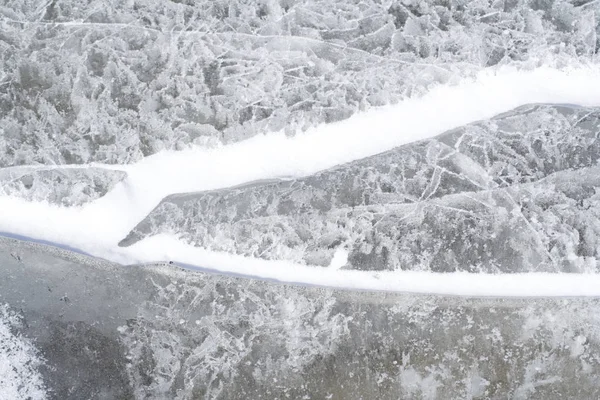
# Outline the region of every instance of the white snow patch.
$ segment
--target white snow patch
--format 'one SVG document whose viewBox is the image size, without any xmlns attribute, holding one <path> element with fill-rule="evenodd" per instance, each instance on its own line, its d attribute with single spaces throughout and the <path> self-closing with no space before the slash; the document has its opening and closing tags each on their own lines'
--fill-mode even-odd
<svg viewBox="0 0 600 400">
<path fill-rule="evenodd" d="M 338 248 L 335 252 L 333 257 L 330 263 L 329 268 L 338 270 L 339 269 L 346 265 L 348 261 L 348 255 L 349 257 L 348 251 L 343 248 Z"/>
<path fill-rule="evenodd" d="M 18 318 L 8 310 L 8 306 L 4 305 L 0 305 L 0 398 L 5 399 L 21 399 L 40 400 L 46 398 L 45 386 L 41 377 L 37 369 L 41 363 L 40 359 L 37 356 L 37 351 L 31 342 L 25 338 L 14 335 L 10 329 L 19 323 Z"/>
<path fill-rule="evenodd" d="M 292 265 L 223 255 L 195 248 L 163 235 L 147 239 L 130 248 L 118 248 L 117 243 L 165 197 L 171 194 L 222 188 L 262 179 L 305 176 L 333 166 L 373 155 L 407 143 L 435 136 L 445 131 L 531 103 L 560 103 L 600 106 L 600 64 L 584 67 L 556 69 L 548 67 L 526 70 L 508 67 L 484 70 L 478 76 L 455 85 L 438 86 L 423 96 L 356 115 L 344 121 L 317 127 L 294 137 L 288 137 L 282 133 L 257 136 L 245 141 L 212 149 L 196 148 L 178 152 L 166 151 L 146 158 L 135 164 L 110 167 L 127 171 L 128 177 L 105 196 L 82 207 L 67 208 L 5 196 L 0 196 L 0 231 L 69 246 L 99 257 L 121 263 L 148 262 L 167 259 L 177 262 L 283 281 L 368 289 L 441 292 L 445 293 L 501 296 L 546 295 L 600 295 L 600 279 L 593 275 L 547 275 L 543 274 L 511 275 L 427 274 L 396 272 L 384 274 Z"/>
</svg>

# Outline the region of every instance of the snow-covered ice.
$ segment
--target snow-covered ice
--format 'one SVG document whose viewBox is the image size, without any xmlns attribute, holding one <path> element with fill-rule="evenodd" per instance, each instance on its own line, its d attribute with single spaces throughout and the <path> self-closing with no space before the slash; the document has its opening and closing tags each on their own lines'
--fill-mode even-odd
<svg viewBox="0 0 600 400">
<path fill-rule="evenodd" d="M 407 143 L 435 136 L 447 130 L 496 115 L 529 103 L 576 104 L 586 106 L 600 106 L 600 65 L 591 65 L 559 69 L 547 67 L 525 70 L 509 67 L 486 69 L 473 80 L 467 80 L 455 85 L 439 85 L 423 96 L 359 114 L 340 122 L 321 126 L 290 138 L 282 133 L 257 136 L 244 141 L 215 148 L 193 148 L 182 151 L 166 151 L 148 157 L 135 164 L 118 166 L 92 165 L 98 168 L 119 169 L 129 175 L 103 197 L 81 207 L 62 207 L 42 202 L 30 202 L 10 196 L 0 196 L 0 209 L 4 210 L 0 223 L 0 231 L 71 247 L 95 256 L 125 264 L 167 260 L 214 270 L 288 282 L 359 289 L 441 293 L 459 295 L 496 296 L 600 296 L 600 276 L 592 275 L 529 274 L 521 275 L 450 274 L 353 271 L 298 265 L 277 261 L 267 261 L 211 252 L 188 245 L 169 235 L 154 236 L 127 248 L 117 247 L 118 242 L 166 196 L 172 194 L 223 188 L 263 179 L 302 177 L 341 164 L 376 154 Z"/>
</svg>

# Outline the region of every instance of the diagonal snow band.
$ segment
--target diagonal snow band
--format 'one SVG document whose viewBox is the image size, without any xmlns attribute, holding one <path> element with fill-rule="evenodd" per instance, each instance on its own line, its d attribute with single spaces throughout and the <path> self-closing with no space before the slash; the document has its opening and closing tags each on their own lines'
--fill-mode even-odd
<svg viewBox="0 0 600 400">
<path fill-rule="evenodd" d="M 176 193 L 216 189 L 263 179 L 306 176 L 327 168 L 379 153 L 403 144 L 435 136 L 447 130 L 498 114 L 528 103 L 563 103 L 589 106 L 600 105 L 600 65 L 590 67 L 558 69 L 543 67 L 528 71 L 506 68 L 482 71 L 476 79 L 451 86 L 438 86 L 423 96 L 357 115 L 342 122 L 321 126 L 290 138 L 281 133 L 255 137 L 248 140 L 214 149 L 194 149 L 178 152 L 163 152 L 147 158 L 136 164 L 109 168 L 126 170 L 128 177 L 105 196 L 81 208 L 63 208 L 42 203 L 31 203 L 10 197 L 0 197 L 0 230 L 79 249 L 92 255 L 121 263 L 146 262 L 169 259 L 184 264 L 201 266 L 228 273 L 236 273 L 279 281 L 373 290 L 390 290 L 472 295 L 511 296 L 537 295 L 541 296 L 600 295 L 595 275 L 552 275 L 542 279 L 538 274 L 501 276 L 453 274 L 440 275 L 397 272 L 380 273 L 334 270 L 258 260 L 213 253 L 186 245 L 168 236 L 152 237 L 129 248 L 118 248 L 117 243 L 166 196 Z"/>
</svg>

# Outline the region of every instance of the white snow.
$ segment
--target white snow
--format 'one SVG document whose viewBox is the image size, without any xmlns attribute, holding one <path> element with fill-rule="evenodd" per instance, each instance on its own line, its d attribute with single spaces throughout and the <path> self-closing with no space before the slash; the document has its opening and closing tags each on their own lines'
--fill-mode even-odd
<svg viewBox="0 0 600 400">
<path fill-rule="evenodd" d="M 600 65 L 558 68 L 545 67 L 527 70 L 508 67 L 484 70 L 476 78 L 454 85 L 438 86 L 424 96 L 356 115 L 347 120 L 318 127 L 291 138 L 281 133 L 258 136 L 242 142 L 211 149 L 197 148 L 176 152 L 163 152 L 146 158 L 134 165 L 110 166 L 129 173 L 127 179 L 102 198 L 80 208 L 65 208 L 44 203 L 28 202 L 8 196 L 0 197 L 0 231 L 69 246 L 99 257 L 122 263 L 145 262 L 167 260 L 229 272 L 283 281 L 360 289 L 389 290 L 489 296 L 593 296 L 600 295 L 600 276 L 536 274 L 520 275 L 446 274 L 394 272 L 382 273 L 347 271 L 336 268 L 309 267 L 281 262 L 271 262 L 215 253 L 192 247 L 165 235 L 149 238 L 127 248 L 119 248 L 116 244 L 166 196 L 171 194 L 222 188 L 257 180 L 305 176 L 333 166 L 376 154 L 406 143 L 435 136 L 449 129 L 499 114 L 528 103 L 559 103 L 600 106 Z"/>
<path fill-rule="evenodd" d="M 348 261 L 348 257 L 349 257 L 348 251 L 343 248 L 338 248 L 335 252 L 333 257 L 329 265 L 329 268 L 338 269 L 339 269 L 346 265 Z"/>
</svg>

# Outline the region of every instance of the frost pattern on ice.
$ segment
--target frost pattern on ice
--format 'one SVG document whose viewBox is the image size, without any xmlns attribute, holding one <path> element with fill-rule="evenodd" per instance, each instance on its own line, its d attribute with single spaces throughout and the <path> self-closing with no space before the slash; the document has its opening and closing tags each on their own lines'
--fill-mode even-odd
<svg viewBox="0 0 600 400">
<path fill-rule="evenodd" d="M 30 322 L 24 329 L 37 333 L 36 345 L 46 354 L 44 377 L 55 375 L 47 390 L 61 399 L 99 397 L 117 398 L 222 399 L 235 400 L 279 397 L 333 399 L 446 399 L 481 398 L 549 399 L 560 393 L 566 398 L 591 399 L 600 397 L 600 298 L 478 298 L 357 291 L 312 287 L 190 271 L 163 263 L 127 267 L 46 246 L 0 238 L 0 294 Z M 62 380 L 59 373 L 70 369 L 77 371 Z M 553 274 L 565 281 L 570 274 Z M 42 314 L 42 324 L 32 323 Z M 62 298 L 68 292 L 68 305 Z M 494 276 L 497 281 L 507 274 Z"/>
<path fill-rule="evenodd" d="M 594 352 L 600 341 L 596 300 L 502 300 L 450 299 L 441 297 L 361 293 L 281 285 L 274 283 L 181 272 L 162 268 L 169 278 L 156 276 L 152 280 L 153 296 L 140 307 L 139 317 L 120 328 L 121 338 L 129 349 L 131 377 L 139 397 L 167 397 L 183 399 L 195 396 L 211 399 L 240 399 L 281 396 L 343 399 L 354 398 L 408 399 L 481 398 L 507 397 L 518 399 L 551 397 L 556 391 L 573 396 L 595 396 L 598 392 L 596 371 L 600 371 L 600 361 Z"/>
<path fill-rule="evenodd" d="M 263 181 L 284 177 L 297 180 L 342 164 L 359 160 L 419 140 L 432 138 L 446 131 L 511 110 L 521 105 L 534 103 L 577 104 L 594 107 L 600 104 L 600 71 L 597 66 L 575 66 L 560 68 L 542 66 L 528 71 L 517 67 L 492 68 L 478 73 L 475 80 L 466 79 L 458 84 L 437 86 L 421 97 L 410 98 L 395 105 L 357 114 L 346 120 L 324 125 L 292 138 L 277 134 L 262 135 L 214 149 L 195 148 L 177 152 L 168 151 L 148 157 L 132 165 L 100 167 L 125 171 L 128 176 L 105 195 L 82 207 L 58 207 L 38 202 L 30 202 L 10 196 L 0 196 L 0 208 L 11 211 L 0 218 L 0 231 L 63 245 L 124 264 L 160 260 L 170 260 L 220 271 L 292 282 L 339 287 L 470 295 L 533 296 L 596 295 L 600 289 L 595 284 L 600 276 L 569 276 L 564 278 L 548 273 L 515 276 L 442 273 L 443 277 L 428 272 L 404 271 L 387 271 L 385 280 L 379 272 L 310 267 L 282 259 L 269 260 L 207 250 L 184 243 L 170 232 L 147 237 L 129 247 L 117 247 L 118 243 L 166 197 L 173 194 L 222 189 L 258 180 Z M 527 271 L 590 270 L 595 259 L 576 259 L 562 267 L 553 263 L 525 265 Z M 340 248 L 348 253 L 348 260 L 353 261 L 353 250 Z M 432 198 L 422 203 L 442 201 L 446 197 Z M 535 250 L 543 249 L 544 241 L 540 240 Z M 491 271 L 502 270 L 491 262 Z M 524 182 L 514 186 L 533 185 L 538 184 Z M 436 110 L 436 118 L 430 118 L 431 110 Z M 567 198 L 559 199 L 559 207 Z"/>
<path fill-rule="evenodd" d="M 5 304 L 0 304 L 0 397 L 4 399 L 20 399 L 41 400 L 46 399 L 46 388 L 38 369 L 43 363 L 35 347 L 30 340 L 19 335 L 16 330 L 22 323 L 21 318 Z"/>
<path fill-rule="evenodd" d="M 312 265 L 328 266 L 339 247 L 349 252 L 347 268 L 372 270 L 398 269 L 440 272 L 597 272 L 600 203 L 594 188 L 599 184 L 597 163 L 600 156 L 600 112 L 593 108 L 536 105 L 523 107 L 495 118 L 453 130 L 433 139 L 410 144 L 382 154 L 348 164 L 302 179 L 271 183 L 262 183 L 224 190 L 169 196 L 120 243 L 126 246 L 151 235 L 173 233 L 197 246 L 208 249 L 273 260 L 281 259 Z"/>
<path fill-rule="evenodd" d="M 243 283 L 245 287 L 238 287 L 227 281 L 207 279 L 182 282 L 178 273 L 175 280 L 153 279 L 154 289 L 152 299 L 140 305 L 138 317 L 120 329 L 121 338 L 127 347 L 130 361 L 129 372 L 138 397 L 162 397 L 187 398 L 192 393 L 202 393 L 204 398 L 224 398 L 241 397 L 228 385 L 241 379 L 269 385 L 274 379 L 283 381 L 301 372 L 325 356 L 334 354 L 340 342 L 347 334 L 347 319 L 335 311 L 336 303 L 330 292 L 318 297 L 307 297 L 292 288 L 281 287 L 273 291 L 258 282 Z M 250 389 L 243 384 L 245 390 Z"/>
<path fill-rule="evenodd" d="M 598 61 L 598 2 L 513 0 L 509 3 L 484 1 L 411 1 L 390 3 L 371 0 L 356 2 L 322 0 L 282 1 L 242 0 L 147 2 L 142 6 L 116 0 L 91 0 L 82 8 L 79 0 L 65 0 L 39 5 L 27 0 L 11 0 L 0 12 L 0 46 L 3 56 L 0 60 L 0 167 L 28 164 L 130 163 L 165 149 L 179 150 L 190 145 L 210 146 L 237 141 L 261 133 L 285 130 L 290 134 L 314 125 L 345 119 L 359 111 L 427 93 L 433 85 L 453 83 L 486 67 L 517 64 L 530 69 L 543 63 L 562 66 L 574 59 L 584 63 Z"/>
<path fill-rule="evenodd" d="M 115 185 L 126 177 L 126 172 L 91 167 L 73 168 L 15 167 L 0 169 L 0 195 L 13 196 L 31 201 L 44 202 L 65 206 L 80 206 L 100 198 L 113 189 Z"/>
</svg>

